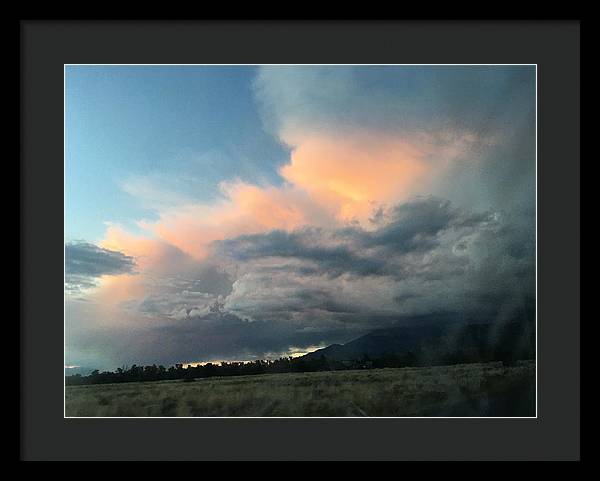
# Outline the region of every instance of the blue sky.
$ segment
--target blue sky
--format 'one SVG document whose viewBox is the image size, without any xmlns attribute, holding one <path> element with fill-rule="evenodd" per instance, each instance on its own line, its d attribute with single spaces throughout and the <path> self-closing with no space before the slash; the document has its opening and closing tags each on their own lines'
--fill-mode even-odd
<svg viewBox="0 0 600 481">
<path fill-rule="evenodd" d="M 277 167 L 288 160 L 289 151 L 278 139 L 265 132 L 254 101 L 251 81 L 255 73 L 255 67 L 222 67 L 206 69 L 201 67 L 103 66 L 66 66 L 66 209 L 67 239 L 99 240 L 104 232 L 104 222 L 117 222 L 135 230 L 135 220 L 154 217 L 154 212 L 123 190 L 123 183 L 142 177 L 158 178 L 168 190 L 170 181 L 185 194 L 198 199 L 206 199 L 218 195 L 217 184 L 224 179 L 240 177 L 246 180 L 278 182 Z M 175 173 L 190 177 L 201 176 L 201 183 L 176 182 Z"/>
</svg>

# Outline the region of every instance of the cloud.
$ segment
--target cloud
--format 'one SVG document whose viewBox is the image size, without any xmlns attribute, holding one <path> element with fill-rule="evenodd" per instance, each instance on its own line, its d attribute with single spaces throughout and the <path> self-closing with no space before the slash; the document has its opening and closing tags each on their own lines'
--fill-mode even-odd
<svg viewBox="0 0 600 481">
<path fill-rule="evenodd" d="M 300 157 L 318 139 L 341 139 L 343 144 L 364 145 L 362 157 L 369 160 L 365 165 L 374 167 L 364 180 L 365 186 L 378 175 L 377 162 L 367 156 L 372 145 L 403 142 L 422 155 L 411 160 L 413 178 L 404 182 L 401 172 L 390 171 L 391 176 L 382 175 L 385 185 L 391 182 L 390 192 L 403 194 L 433 193 L 467 206 L 477 204 L 488 208 L 501 203 L 514 205 L 514 209 L 530 209 L 534 202 L 535 160 L 535 66 L 317 66 L 301 68 L 272 66 L 260 68 L 254 86 L 266 128 L 292 148 Z M 344 172 L 344 164 L 340 161 L 335 172 Z M 318 164 L 323 155 L 311 156 Z"/>
<path fill-rule="evenodd" d="M 268 66 L 260 69 L 254 83 L 254 88 L 265 124 L 269 130 L 290 145 L 297 145 L 316 132 L 333 134 L 359 130 L 402 133 L 472 132 L 482 138 L 513 121 L 515 112 L 529 108 L 522 101 L 531 102 L 535 97 L 535 67 L 526 66 L 314 66 L 301 68 L 280 66 Z"/>
<path fill-rule="evenodd" d="M 361 132 L 347 137 L 311 137 L 293 150 L 289 162 L 279 170 L 284 182 L 281 186 L 257 186 L 237 180 L 221 184 L 222 198 L 214 202 L 186 203 L 158 210 L 158 220 L 139 221 L 139 226 L 154 236 L 199 260 L 206 258 L 210 253 L 210 246 L 213 242 L 242 235 L 258 234 L 276 229 L 289 231 L 307 226 L 339 226 L 355 223 L 368 225 L 374 208 L 403 201 L 424 190 L 453 163 L 464 147 L 451 146 L 447 142 L 443 146 L 426 136 L 411 140 L 393 137 L 386 134 Z M 120 248 L 130 240 L 125 233 L 108 232 L 107 237 L 112 236 L 111 247 Z"/>
<path fill-rule="evenodd" d="M 161 239 L 133 235 L 117 226 L 110 226 L 101 245 L 105 248 L 119 249 L 126 254 L 135 258 L 139 269 L 138 275 L 134 277 L 119 275 L 105 278 L 99 290 L 95 293 L 94 298 L 99 303 L 124 306 L 130 311 L 136 311 L 141 315 L 152 314 L 170 317 L 180 317 L 182 312 L 188 312 L 195 309 L 200 311 L 220 296 L 227 296 L 231 291 L 233 281 L 230 274 L 210 260 L 198 260 L 175 246 Z"/>
<path fill-rule="evenodd" d="M 322 347 L 334 342 L 351 340 L 357 333 L 344 328 L 326 331 L 302 329 L 287 321 L 250 321 L 231 314 L 221 315 L 209 314 L 187 317 L 177 320 L 171 319 L 161 322 L 155 320 L 142 323 L 133 321 L 121 326 L 113 326 L 109 329 L 101 329 L 96 318 L 88 317 L 86 325 L 74 325 L 67 330 L 67 363 L 74 359 L 87 365 L 104 369 L 114 369 L 124 364 L 168 364 L 217 360 L 244 360 L 260 358 L 286 356 L 315 346 Z M 77 316 L 81 319 L 87 319 L 80 305 L 70 304 L 66 315 L 70 317 Z"/>
<path fill-rule="evenodd" d="M 133 257 L 124 254 L 120 252 L 102 248 L 90 243 L 82 242 L 70 242 L 65 245 L 65 287 L 68 292 L 76 292 L 97 285 L 97 279 L 103 276 L 108 275 L 130 274 L 134 272 L 136 265 Z"/>
<path fill-rule="evenodd" d="M 222 254 L 241 261 L 246 261 L 263 258 L 282 258 L 313 262 L 320 273 L 325 273 L 332 277 L 345 273 L 354 273 L 358 275 L 392 274 L 389 256 L 428 252 L 444 241 L 444 235 L 452 232 L 454 243 L 478 229 L 490 228 L 495 222 L 493 213 L 472 213 L 453 207 L 449 201 L 431 196 L 427 196 L 394 206 L 385 213 L 382 207 L 377 210 L 379 225 L 368 230 L 358 225 L 331 229 L 307 227 L 290 232 L 277 230 L 262 234 L 242 236 L 214 243 L 216 250 Z M 306 268 L 305 272 L 315 272 L 315 268 Z"/>
<path fill-rule="evenodd" d="M 403 316 L 440 312 L 466 312 L 496 317 L 511 301 L 521 305 L 534 293 L 534 266 L 533 261 L 534 239 L 513 226 L 511 219 L 498 212 L 473 212 L 453 206 L 449 201 L 429 196 L 394 206 L 381 215 L 380 225 L 369 230 L 356 226 L 335 229 L 309 228 L 290 232 L 276 231 L 218 242 L 218 250 L 236 262 L 242 262 L 242 271 L 225 303 L 226 307 L 239 315 L 265 319 L 294 319 L 321 326 L 358 323 L 365 327 L 388 322 Z"/>
</svg>

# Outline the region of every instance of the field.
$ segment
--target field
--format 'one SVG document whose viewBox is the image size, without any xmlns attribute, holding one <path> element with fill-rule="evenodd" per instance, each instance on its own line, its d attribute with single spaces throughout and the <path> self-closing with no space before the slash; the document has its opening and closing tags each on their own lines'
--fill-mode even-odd
<svg viewBox="0 0 600 481">
<path fill-rule="evenodd" d="M 264 375 L 197 379 L 193 382 L 171 381 L 110 384 L 66 387 L 65 411 L 67 417 L 139 416 L 193 416 L 260 417 L 289 416 L 309 417 L 323 416 L 535 416 L 535 361 L 521 361 L 510 367 L 498 362 L 434 367 L 401 368 Z"/>
</svg>

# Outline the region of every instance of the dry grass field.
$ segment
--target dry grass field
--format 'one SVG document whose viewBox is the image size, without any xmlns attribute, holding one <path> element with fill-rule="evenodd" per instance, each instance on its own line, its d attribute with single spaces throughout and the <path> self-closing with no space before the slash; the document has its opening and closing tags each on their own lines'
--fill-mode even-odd
<svg viewBox="0 0 600 481">
<path fill-rule="evenodd" d="M 535 416 L 535 361 L 521 361 L 512 366 L 503 366 L 500 362 L 432 367 L 383 369 L 263 375 L 198 379 L 193 382 L 171 381 L 72 386 L 66 387 L 66 417 L 125 416 L 129 417 L 218 416 L 234 417 L 247 416 L 282 417 L 411 416 Z"/>
</svg>

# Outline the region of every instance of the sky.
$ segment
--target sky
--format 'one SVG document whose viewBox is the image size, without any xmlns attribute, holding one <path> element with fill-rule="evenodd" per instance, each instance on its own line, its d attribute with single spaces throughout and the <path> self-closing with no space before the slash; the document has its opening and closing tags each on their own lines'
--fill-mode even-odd
<svg viewBox="0 0 600 481">
<path fill-rule="evenodd" d="M 334 343 L 344 343 L 374 329 L 401 323 L 424 322 L 446 316 L 485 322 L 501 322 L 530 314 L 535 294 L 535 66 L 65 66 L 65 365 L 111 369 L 128 364 L 169 364 L 221 360 L 245 360 L 297 355 Z"/>
</svg>

